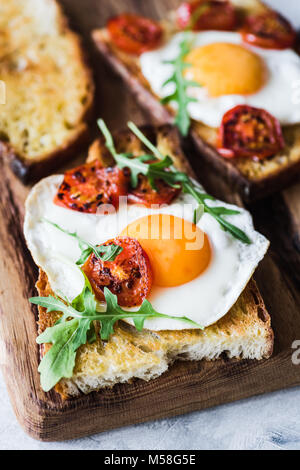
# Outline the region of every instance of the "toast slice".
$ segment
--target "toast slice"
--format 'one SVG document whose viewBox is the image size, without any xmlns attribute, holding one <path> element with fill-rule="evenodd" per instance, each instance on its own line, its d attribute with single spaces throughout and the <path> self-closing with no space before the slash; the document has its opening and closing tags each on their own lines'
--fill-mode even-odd
<svg viewBox="0 0 300 470">
<path fill-rule="evenodd" d="M 91 114 L 94 90 L 92 75 L 86 63 L 80 41 L 78 36 L 70 30 L 67 21 L 55 0 L 0 0 L 0 44 L 1 48 L 0 79 L 5 86 L 6 96 L 5 104 L 0 104 L 0 156 L 6 158 L 14 171 L 24 182 L 44 175 L 73 155 L 78 146 L 84 143 L 88 135 L 87 120 Z"/>
<path fill-rule="evenodd" d="M 277 154 L 262 161 L 255 161 L 250 158 L 243 158 L 231 160 L 221 157 L 216 149 L 218 130 L 193 120 L 190 131 L 190 137 L 199 156 L 199 169 L 203 161 L 212 167 L 221 177 L 226 179 L 233 189 L 238 191 L 245 201 L 251 201 L 268 195 L 285 187 L 298 178 L 300 173 L 300 125 L 286 126 L 283 129 L 286 145 L 284 149 Z M 95 44 L 102 55 L 112 67 L 123 79 L 143 107 L 148 110 L 154 119 L 158 122 L 173 122 L 174 112 L 170 107 L 161 104 L 159 97 L 155 95 L 141 71 L 139 58 L 120 51 L 111 41 L 107 30 L 103 28 L 92 32 Z M 246 15 L 267 10 L 266 6 L 258 0 L 231 0 L 239 11 L 240 15 Z M 176 32 L 173 21 L 163 22 L 166 39 Z"/>
<path fill-rule="evenodd" d="M 273 349 L 273 334 L 270 318 L 254 280 L 251 280 L 235 304 L 227 314 L 216 323 L 202 330 L 158 331 L 154 332 L 144 329 L 141 333 L 125 322 L 119 321 L 114 333 L 107 342 L 102 342 L 98 334 L 96 343 L 83 345 L 78 351 L 73 377 L 69 379 L 63 379 L 56 387 L 56 391 L 66 398 L 112 386 L 117 383 L 129 382 L 134 379 L 151 380 L 163 374 L 175 360 L 213 360 L 225 355 L 230 358 L 264 359 L 271 356 Z M 173 126 L 165 125 L 158 128 L 147 126 L 141 129 L 158 147 L 161 152 L 171 156 L 177 168 L 193 177 L 193 173 L 180 147 L 180 139 L 177 131 Z M 129 131 L 124 131 L 114 135 L 117 151 L 122 152 L 126 151 L 139 155 L 143 151 L 141 142 Z M 105 146 L 102 137 L 90 147 L 88 162 L 98 159 L 105 165 L 111 164 L 111 157 Z M 47 327 L 52 326 L 59 317 L 59 313 L 47 313 L 44 308 L 39 307 L 39 333 L 43 332 Z M 53 294 L 45 272 L 41 270 L 36 286 L 40 296 L 47 296 Z M 42 355 L 48 350 L 50 346 L 42 347 Z"/>
</svg>

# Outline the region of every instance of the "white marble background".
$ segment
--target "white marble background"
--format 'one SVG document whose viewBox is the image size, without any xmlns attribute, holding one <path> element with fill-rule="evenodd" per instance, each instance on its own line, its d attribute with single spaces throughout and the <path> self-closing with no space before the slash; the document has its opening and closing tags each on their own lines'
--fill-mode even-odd
<svg viewBox="0 0 300 470">
<path fill-rule="evenodd" d="M 117 450 L 131 450 L 135 449 L 148 450 L 178 450 L 227 449 L 234 450 L 259 449 L 270 450 L 289 449 L 293 450 L 300 449 L 300 388 L 292 389 L 249 399 L 200 412 L 196 412 L 182 416 L 124 428 L 81 439 L 59 443 L 41 443 L 32 439 L 25 434 L 19 425 L 13 413 L 1 374 L 0 376 L 0 450 L 9 449 L 28 449 L 32 450 L 43 449 L 55 450 L 60 449 L 79 449 L 92 450 L 96 449 Z M 300 0 L 264 0 L 289 16 L 295 25 L 300 27 Z"/>
<path fill-rule="evenodd" d="M 6 449 L 49 450 L 96 450 L 100 449 L 111 450 L 198 450 L 206 449 L 251 450 L 279 450 L 283 449 L 300 450 L 300 388 L 292 389 L 241 401 L 200 412 L 196 412 L 181 416 L 119 429 L 85 438 L 59 443 L 42 443 L 34 440 L 25 434 L 19 425 L 13 413 L 2 379 L 0 379 L 0 450 Z"/>
</svg>

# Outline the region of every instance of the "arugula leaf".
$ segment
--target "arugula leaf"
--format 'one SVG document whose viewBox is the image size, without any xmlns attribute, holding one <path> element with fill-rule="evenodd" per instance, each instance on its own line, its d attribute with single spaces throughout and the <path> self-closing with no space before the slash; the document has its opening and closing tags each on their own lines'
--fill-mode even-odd
<svg viewBox="0 0 300 470">
<path fill-rule="evenodd" d="M 152 144 L 152 142 L 148 139 L 146 137 L 131 120 L 127 124 L 129 128 L 144 144 L 153 154 L 158 160 L 162 160 L 165 158 L 164 157 L 156 146 Z"/>
<path fill-rule="evenodd" d="M 83 265 L 92 252 L 97 258 L 106 261 L 114 261 L 115 259 L 123 250 L 121 246 L 114 244 L 109 245 L 105 246 L 97 246 L 90 243 L 84 240 L 78 236 L 76 232 L 70 232 L 64 229 L 57 224 L 52 222 L 45 218 L 42 218 L 41 220 L 53 226 L 62 232 L 76 239 L 82 252 L 80 258 L 76 261 L 76 265 Z"/>
<path fill-rule="evenodd" d="M 200 5 L 194 12 L 191 16 L 190 21 L 185 30 L 189 30 L 193 29 L 196 24 L 198 20 L 205 12 L 209 10 L 209 3 L 207 2 L 205 3 Z"/>
<path fill-rule="evenodd" d="M 189 35 L 185 34 L 183 39 L 179 45 L 179 54 L 175 59 L 166 61 L 164 63 L 173 65 L 174 69 L 173 74 L 163 83 L 163 87 L 172 82 L 175 86 L 175 92 L 161 99 L 161 104 L 167 104 L 171 102 L 176 102 L 178 106 L 175 122 L 183 136 L 187 136 L 191 122 L 187 108 L 190 102 L 196 102 L 197 99 L 187 96 L 187 87 L 198 87 L 202 86 L 198 82 L 187 80 L 184 76 L 184 70 L 192 65 L 187 63 L 184 60 L 190 50 L 191 42 Z"/>
<path fill-rule="evenodd" d="M 185 173 L 177 171 L 164 171 L 167 169 L 171 169 L 173 162 L 171 157 L 162 155 L 159 151 L 133 123 L 129 121 L 128 126 L 132 131 L 151 151 L 155 151 L 155 155 L 144 155 L 136 157 L 130 154 L 122 154 L 114 153 L 113 156 L 119 168 L 129 168 L 131 172 L 131 183 L 133 188 L 137 187 L 139 173 L 147 176 L 153 188 L 155 189 L 155 179 L 162 179 L 171 186 L 178 187 L 178 183 L 182 183 L 184 181 L 188 182 L 189 178 Z M 110 132 L 103 121 L 99 119 L 98 124 L 105 137 L 107 149 L 111 151 L 115 148 L 112 142 L 112 137 Z M 145 163 L 145 161 L 153 160 L 155 158 L 155 163 Z"/>
<path fill-rule="evenodd" d="M 114 326 L 117 321 L 128 318 L 132 318 L 138 331 L 142 331 L 146 318 L 164 318 L 182 321 L 193 327 L 202 328 L 197 323 L 186 317 L 171 316 L 159 313 L 152 306 L 149 301 L 145 300 L 137 311 L 125 311 L 118 305 L 117 297 L 105 287 L 104 292 L 106 303 L 106 312 L 100 312 L 96 311 L 97 305 L 89 280 L 85 277 L 85 285 L 82 292 L 75 298 L 71 304 L 52 296 L 46 297 L 34 297 L 29 299 L 31 303 L 45 307 L 49 313 L 55 311 L 61 312 L 62 316 L 53 327 L 47 328 L 37 339 L 37 344 L 52 343 L 52 346 L 43 358 L 39 367 L 43 391 L 48 391 L 53 387 L 63 378 L 70 378 L 73 373 L 77 351 L 80 346 L 97 340 L 93 321 L 98 321 L 101 325 L 100 336 L 102 340 L 108 340 L 110 335 L 114 333 Z"/>
<path fill-rule="evenodd" d="M 192 320 L 187 317 L 172 316 L 159 313 L 154 309 L 149 301 L 145 299 L 140 307 L 137 311 L 127 311 L 122 309 L 117 302 L 117 296 L 111 293 L 108 288 L 105 287 L 104 292 L 107 308 L 104 316 L 101 320 L 101 339 L 108 339 L 113 332 L 113 326 L 116 321 L 122 319 L 131 318 L 134 322 L 136 328 L 139 332 L 143 329 L 145 320 L 151 318 L 163 318 L 177 320 L 185 322 L 194 327 L 202 329 L 202 327 Z"/>
<path fill-rule="evenodd" d="M 39 344 L 51 342 L 53 345 L 43 358 L 38 368 L 41 375 L 41 384 L 42 388 L 46 393 L 50 390 L 63 378 L 69 378 L 72 376 L 75 364 L 76 354 L 73 344 L 74 335 L 75 335 L 79 328 L 79 322 L 76 318 L 65 323 L 61 323 L 45 330 L 45 332 L 38 337 L 37 341 Z"/>
<path fill-rule="evenodd" d="M 44 391 L 48 391 L 52 388 L 63 378 L 71 378 L 74 369 L 77 349 L 82 345 L 96 340 L 96 336 L 93 322 L 93 316 L 96 309 L 96 302 L 89 282 L 85 276 L 85 285 L 81 294 L 73 300 L 71 304 L 62 302 L 61 300 L 52 296 L 46 297 L 35 297 L 28 300 L 33 303 L 47 308 L 47 312 L 59 311 L 63 314 L 53 327 L 47 328 L 36 340 L 38 344 L 52 343 L 52 346 L 43 358 L 38 369 L 41 375 L 41 384 Z"/>
<path fill-rule="evenodd" d="M 220 225 L 224 230 L 229 232 L 232 236 L 246 244 L 252 243 L 248 236 L 240 229 L 226 220 L 223 216 L 230 215 L 236 215 L 240 213 L 239 211 L 230 209 L 223 207 L 214 207 L 207 205 L 206 200 L 215 201 L 214 197 L 204 192 L 200 192 L 198 188 L 190 178 L 184 173 L 176 170 L 174 166 L 171 157 L 162 155 L 156 147 L 155 150 L 155 157 L 158 160 L 154 163 L 147 164 L 139 157 L 133 158 L 129 155 L 121 154 L 115 154 L 114 157 L 119 168 L 128 168 L 131 170 L 132 184 L 134 188 L 137 183 L 138 175 L 143 173 L 148 179 L 154 190 L 155 188 L 155 179 L 161 179 L 171 186 L 176 188 L 180 183 L 183 191 L 192 195 L 194 199 L 198 202 L 198 206 L 194 212 L 194 223 L 198 222 L 204 212 L 208 213 L 217 220 Z M 129 121 L 128 125 L 133 133 L 142 141 L 147 148 L 153 152 L 153 145 L 141 131 L 133 123 Z M 105 129 L 106 139 L 111 144 L 113 139 L 107 127 L 102 125 L 100 128 L 103 132 Z"/>
<path fill-rule="evenodd" d="M 105 138 L 105 144 L 108 149 L 114 157 L 119 154 L 116 151 L 114 144 L 114 142 L 112 136 L 105 123 L 103 119 L 98 119 L 97 122 L 97 124 Z"/>
<path fill-rule="evenodd" d="M 246 244 L 250 244 L 252 243 L 248 236 L 240 229 L 232 224 L 222 217 L 222 215 L 236 215 L 240 213 L 239 211 L 228 209 L 224 207 L 211 207 L 206 204 L 206 199 L 211 199 L 211 196 L 209 196 L 204 193 L 202 193 L 198 190 L 196 188 L 192 181 L 188 183 L 183 184 L 183 191 L 192 195 L 199 204 L 199 206 L 203 207 L 204 212 L 208 213 L 218 221 L 221 226 L 224 230 L 229 232 L 234 237 L 238 239 Z M 194 214 L 194 223 L 198 223 L 197 212 L 197 208 Z"/>
</svg>

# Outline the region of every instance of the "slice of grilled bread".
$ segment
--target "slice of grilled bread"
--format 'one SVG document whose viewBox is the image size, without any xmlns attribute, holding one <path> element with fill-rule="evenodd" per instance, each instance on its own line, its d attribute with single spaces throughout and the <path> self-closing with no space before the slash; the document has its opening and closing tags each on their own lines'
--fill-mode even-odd
<svg viewBox="0 0 300 470">
<path fill-rule="evenodd" d="M 164 373 L 175 360 L 214 360 L 225 354 L 230 358 L 262 359 L 271 356 L 273 348 L 273 333 L 269 316 L 255 282 L 251 280 L 235 304 L 227 314 L 215 324 L 208 327 L 203 330 L 155 331 L 144 330 L 140 332 L 128 324 L 120 321 L 108 342 L 102 342 L 98 335 L 96 343 L 84 345 L 78 350 L 73 378 L 61 380 L 56 389 L 63 397 L 78 396 L 81 392 L 86 393 L 105 387 L 110 387 L 117 383 L 124 383 L 136 378 L 147 380 L 153 379 Z M 165 125 L 158 128 L 148 126 L 141 129 L 157 145 L 161 152 L 171 156 L 177 168 L 193 177 L 193 173 L 180 147 L 180 139 L 177 131 L 173 126 Z M 129 130 L 113 135 L 118 152 L 129 151 L 137 155 L 145 151 L 140 142 Z M 105 147 L 103 139 L 99 139 L 91 146 L 88 157 L 89 162 L 100 159 L 105 166 L 111 163 L 111 156 Z M 44 308 L 39 307 L 39 333 L 43 332 L 47 327 L 52 326 L 59 317 L 59 313 L 47 313 Z M 39 296 L 47 296 L 53 294 L 46 275 L 41 269 L 37 286 Z M 46 352 L 50 346 L 42 347 L 42 354 Z"/>
<path fill-rule="evenodd" d="M 83 51 L 78 36 L 69 29 L 67 21 L 55 0 L 0 0 L 0 79 L 5 85 L 6 97 L 5 104 L 0 104 L 0 155 L 7 158 L 15 173 L 25 182 L 32 178 L 39 177 L 65 161 L 87 137 L 87 119 L 91 113 L 94 90 L 92 76 L 83 56 Z"/>
<path fill-rule="evenodd" d="M 283 188 L 299 177 L 300 171 L 300 125 L 284 127 L 283 132 L 286 144 L 284 149 L 277 154 L 262 161 L 255 161 L 250 158 L 243 158 L 231 160 L 221 157 L 216 149 L 218 129 L 212 128 L 196 121 L 192 121 L 190 135 L 199 154 L 199 166 L 203 160 L 210 165 L 238 191 L 246 201 L 263 197 Z M 173 122 L 173 112 L 171 108 L 161 104 L 159 98 L 152 90 L 148 82 L 142 74 L 138 57 L 120 51 L 111 41 L 108 32 L 105 28 L 93 31 L 93 38 L 96 45 L 103 56 L 123 78 L 142 106 L 146 108 L 158 122 Z M 268 10 L 266 6 L 258 0 L 231 0 L 242 15 Z M 167 40 L 175 31 L 174 22 L 162 22 Z"/>
</svg>

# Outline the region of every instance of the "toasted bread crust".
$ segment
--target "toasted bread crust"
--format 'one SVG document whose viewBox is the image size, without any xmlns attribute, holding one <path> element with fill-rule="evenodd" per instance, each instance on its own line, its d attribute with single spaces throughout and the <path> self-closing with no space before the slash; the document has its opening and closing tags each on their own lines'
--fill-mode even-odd
<svg viewBox="0 0 300 470">
<path fill-rule="evenodd" d="M 212 128 L 193 120 L 191 127 L 190 135 L 200 158 L 206 161 L 218 173 L 228 181 L 234 189 L 240 193 L 244 200 L 251 201 L 264 197 L 289 185 L 299 177 L 300 171 L 300 125 L 284 127 L 283 131 L 286 142 L 285 148 L 276 155 L 261 162 L 255 162 L 250 158 L 243 158 L 231 160 L 221 157 L 217 151 L 217 129 Z M 169 106 L 162 105 L 158 97 L 153 93 L 149 84 L 141 72 L 139 59 L 117 49 L 111 41 L 107 29 L 99 29 L 92 32 L 93 39 L 98 49 L 102 55 L 121 76 L 131 91 L 135 95 L 142 106 L 147 109 L 158 122 L 173 122 L 174 112 Z M 244 2 L 240 0 L 232 1 L 244 15 L 250 13 L 269 10 L 264 4 L 257 0 L 248 0 Z M 167 37 L 172 30 L 164 25 Z"/>
<path fill-rule="evenodd" d="M 25 183 L 41 177 L 47 174 L 58 166 L 63 164 L 74 155 L 74 151 L 78 150 L 86 144 L 89 136 L 88 123 L 93 114 L 93 108 L 94 86 L 92 72 L 88 65 L 87 58 L 79 36 L 70 30 L 68 20 L 63 14 L 61 6 L 54 0 L 47 0 L 44 6 L 45 9 L 49 7 L 50 11 L 50 16 L 53 14 L 55 18 L 54 22 L 56 30 L 57 37 L 62 39 L 68 43 L 69 51 L 72 51 L 72 61 L 77 63 L 80 74 L 80 80 L 84 87 L 85 91 L 84 101 L 80 102 L 80 97 L 77 96 L 78 101 L 74 118 L 71 129 L 65 131 L 65 136 L 59 145 L 53 146 L 41 146 L 39 154 L 32 156 L 28 156 L 25 151 L 20 151 L 12 141 L 12 135 L 7 134 L 5 139 L 1 138 L 3 131 L 0 119 L 0 157 L 4 158 L 11 167 L 14 173 Z M 13 67 L 10 73 L 10 67 L 9 56 L 12 55 L 11 61 L 16 60 L 27 60 L 26 43 L 29 49 L 35 41 L 43 40 L 43 35 L 39 36 L 39 33 L 33 29 L 32 31 L 27 31 L 27 35 L 24 39 L 24 50 L 19 57 L 13 59 L 14 49 L 11 53 L 9 48 L 13 47 L 13 39 L 7 42 L 6 46 L 8 50 L 7 58 L 7 63 L 2 65 L 8 80 L 17 80 L 17 74 Z M 36 58 L 37 64 L 28 67 L 29 73 L 37 73 L 38 68 L 41 67 L 39 79 L 42 81 L 43 73 L 43 62 L 46 58 L 42 58 L 43 50 L 41 45 L 41 56 Z M 23 72 L 19 72 L 20 80 L 24 78 L 28 72 L 26 66 Z M 11 15 L 20 15 L 19 9 L 12 10 Z M 44 96 L 42 94 L 39 105 L 42 106 Z M 60 52 L 58 47 L 56 54 L 59 58 Z M 21 104 L 26 105 L 26 100 Z M 34 130 L 38 134 L 38 128 Z M 39 135 L 42 141 L 43 135 Z M 34 11 L 29 14 L 35 15 Z M 53 113 L 53 120 L 55 117 L 55 113 Z M 57 117 L 60 112 L 56 112 Z M 42 24 L 43 18 L 40 19 Z M 28 14 L 28 10 L 24 17 Z M 66 60 L 64 56 L 62 60 Z"/>
<path fill-rule="evenodd" d="M 142 350 L 152 355 L 151 362 L 161 359 L 161 354 L 170 360 L 167 366 L 177 359 L 182 360 L 194 359 L 186 353 L 187 348 L 195 346 L 203 341 L 212 341 L 216 342 L 221 339 L 230 338 L 233 343 L 237 340 L 241 342 L 249 340 L 250 336 L 258 331 L 264 342 L 263 352 L 255 359 L 267 359 L 273 354 L 274 335 L 271 325 L 271 320 L 256 284 L 253 278 L 244 290 L 236 303 L 228 313 L 215 324 L 208 327 L 204 330 L 167 330 L 153 333 L 147 330 L 139 332 L 122 321 L 115 328 L 115 332 L 105 344 L 105 353 L 107 357 L 102 358 L 103 362 L 115 361 L 119 363 L 122 359 L 121 354 L 114 349 L 120 341 L 125 349 L 124 358 L 126 354 L 126 364 L 134 366 L 135 361 Z M 84 372 L 87 362 L 86 357 L 90 354 L 99 360 L 104 354 L 104 345 L 98 334 L 96 344 L 82 346 L 77 353 L 74 375 Z M 47 313 L 45 307 L 38 307 L 39 314 L 38 329 L 40 334 L 48 327 L 52 327 L 61 315 L 57 312 Z M 41 269 L 36 287 L 40 296 L 53 295 L 47 276 Z M 60 394 L 63 399 L 78 395 L 78 391 L 74 393 L 68 382 L 64 378 L 55 387 L 56 392 Z M 228 354 L 229 350 L 224 349 L 216 354 L 210 353 L 206 360 L 218 359 L 221 354 Z M 41 345 L 41 358 L 50 349 L 51 345 Z M 238 356 L 228 356 L 242 359 L 248 357 L 241 348 Z M 115 385 L 107 383 L 106 387 Z M 134 372 L 131 377 L 129 383 L 134 377 Z M 129 360 L 127 354 L 131 356 Z"/>
<path fill-rule="evenodd" d="M 214 360 L 227 351 L 228 357 L 253 358 L 259 359 L 271 357 L 273 349 L 273 334 L 270 318 L 255 282 L 251 280 L 231 310 L 215 324 L 201 330 L 162 331 L 154 332 L 147 330 L 139 332 L 129 325 L 120 321 L 115 328 L 115 332 L 105 346 L 98 336 L 96 344 L 82 346 L 78 351 L 73 379 L 68 380 L 62 379 L 55 389 L 64 398 L 78 395 L 82 389 L 85 393 L 105 386 L 112 386 L 117 382 L 131 381 L 135 376 L 147 380 L 156 377 L 165 371 L 174 360 L 203 359 Z M 180 147 L 180 139 L 177 129 L 169 125 L 164 125 L 157 128 L 145 125 L 142 130 L 158 147 L 161 151 L 171 156 L 176 167 L 192 176 L 193 172 Z M 127 130 L 113 134 L 118 152 L 129 151 L 139 155 L 143 149 L 140 140 Z M 89 162 L 100 160 L 106 166 L 111 164 L 111 156 L 105 147 L 104 140 L 100 138 L 94 142 L 90 148 L 87 160 Z M 38 329 L 41 334 L 46 328 L 54 325 L 61 314 L 55 312 L 47 313 L 45 308 L 39 307 Z M 47 296 L 53 294 L 46 274 L 41 269 L 36 287 L 40 296 Z M 95 386 L 86 387 L 85 379 L 88 374 L 104 378 Z M 113 378 L 106 371 L 111 368 L 122 371 Z M 255 341 L 259 342 L 259 350 L 247 347 Z M 51 345 L 44 345 L 41 350 L 41 355 L 46 353 Z M 101 363 L 101 367 L 94 365 Z M 125 363 L 127 369 L 124 373 Z"/>
</svg>

